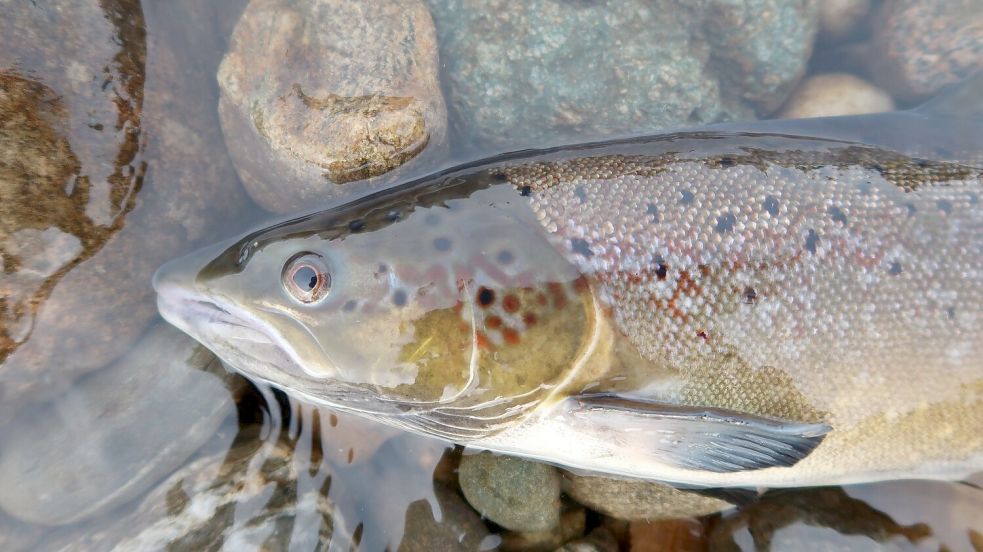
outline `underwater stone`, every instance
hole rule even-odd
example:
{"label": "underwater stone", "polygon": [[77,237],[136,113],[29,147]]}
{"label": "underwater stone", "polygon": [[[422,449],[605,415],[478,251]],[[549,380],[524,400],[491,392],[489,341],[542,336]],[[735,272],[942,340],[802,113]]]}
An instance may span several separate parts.
{"label": "underwater stone", "polygon": [[434,512],[430,503],[426,500],[419,500],[410,504],[406,511],[404,535],[397,549],[398,552],[429,552],[433,551],[466,552],[482,549],[482,541],[489,536],[488,530],[476,514],[457,494],[440,484],[434,484],[434,493],[440,512]]}
{"label": "underwater stone", "polygon": [[161,478],[182,464],[190,455],[211,438],[222,421],[234,411],[233,395],[227,386],[240,387],[246,380],[226,373],[217,359],[201,345],[165,323],[160,323],[128,353],[111,366],[83,378],[69,393],[48,403],[28,408],[6,428],[0,459],[0,506],[13,516],[38,524],[59,525],[80,521],[117,507],[141,494]]}
{"label": "underwater stone", "polygon": [[811,76],[803,80],[792,94],[781,113],[782,118],[801,118],[851,115],[892,111],[895,107],[892,98],[883,90],[858,77],[844,73],[828,73]]}
{"label": "underwater stone", "polygon": [[371,0],[350,3],[339,0],[252,0],[240,19],[218,74],[221,93],[219,109],[228,148],[241,179],[254,200],[268,210],[282,213],[351,196],[389,181],[376,178],[414,159],[417,167],[446,152],[446,110],[439,83],[437,45],[432,19],[423,1]]}
{"label": "underwater stone", "polygon": [[626,520],[652,520],[702,516],[730,508],[732,505],[726,501],[674,488],[666,484],[652,481],[620,479],[596,476],[582,476],[564,472],[563,479],[563,491],[577,501],[608,516]]}
{"label": "underwater stone", "polygon": [[893,0],[883,4],[874,21],[875,36],[869,53],[873,80],[899,100],[914,101],[925,99],[946,85],[957,82],[983,69],[983,0]]}
{"label": "underwater stone", "polygon": [[[247,202],[224,151],[209,85],[208,52],[219,50],[190,37],[185,20],[205,21],[187,1],[142,6],[134,0],[59,0],[40,3],[6,2],[0,24],[0,168],[0,256],[0,423],[8,422],[20,408],[63,394],[78,377],[109,364],[125,352],[154,321],[157,311],[150,277],[160,264],[217,236],[220,229],[232,230]],[[144,21],[155,29],[154,40],[148,42]]]}
{"label": "underwater stone", "polygon": [[518,3],[502,0],[429,0],[438,31],[454,131],[484,147],[508,149],[604,139],[621,134],[652,133],[659,129],[724,120],[753,118],[755,111],[763,115],[779,107],[804,70],[817,27],[817,4],[811,0],[790,2],[770,0],[684,2],[680,0],[569,2],[542,0]]}
{"label": "underwater stone", "polygon": [[466,499],[481,514],[506,529],[529,532],[546,531],[556,527],[560,520],[560,478],[556,469],[551,466],[514,457],[497,455],[487,452],[462,456],[459,471],[459,483]]}

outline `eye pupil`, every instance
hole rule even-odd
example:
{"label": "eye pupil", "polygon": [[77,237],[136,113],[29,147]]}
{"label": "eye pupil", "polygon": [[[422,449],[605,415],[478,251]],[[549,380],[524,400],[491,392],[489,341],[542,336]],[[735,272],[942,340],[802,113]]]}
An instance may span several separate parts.
{"label": "eye pupil", "polygon": [[316,271],[311,266],[300,266],[295,270],[293,278],[297,286],[301,289],[307,291],[314,290],[317,286],[318,276]]}

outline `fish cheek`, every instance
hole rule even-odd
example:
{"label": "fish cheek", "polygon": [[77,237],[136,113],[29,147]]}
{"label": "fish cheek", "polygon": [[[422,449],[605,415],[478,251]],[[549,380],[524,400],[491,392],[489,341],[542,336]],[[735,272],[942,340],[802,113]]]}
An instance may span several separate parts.
{"label": "fish cheek", "polygon": [[586,289],[577,289],[571,284],[555,284],[551,286],[512,288],[482,288],[474,290],[473,297],[466,297],[455,307],[430,311],[413,323],[414,340],[403,347],[399,360],[417,366],[416,382],[393,389],[399,394],[419,401],[436,401],[452,397],[456,406],[481,406],[483,417],[503,412],[519,404],[530,404],[542,399],[569,372],[583,352],[592,330],[593,297]]}

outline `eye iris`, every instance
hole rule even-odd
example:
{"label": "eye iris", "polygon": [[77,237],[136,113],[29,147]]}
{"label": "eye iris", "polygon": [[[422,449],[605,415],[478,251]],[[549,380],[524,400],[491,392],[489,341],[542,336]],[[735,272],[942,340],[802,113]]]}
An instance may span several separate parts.
{"label": "eye iris", "polygon": [[319,255],[312,253],[301,253],[291,258],[284,267],[282,280],[285,291],[298,301],[308,304],[318,302],[326,296],[330,290],[331,279],[324,260]]}

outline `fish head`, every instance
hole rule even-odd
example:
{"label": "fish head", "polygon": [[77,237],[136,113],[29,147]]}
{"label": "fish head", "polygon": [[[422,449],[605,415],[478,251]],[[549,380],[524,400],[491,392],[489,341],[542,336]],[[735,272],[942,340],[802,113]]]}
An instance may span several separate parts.
{"label": "fish head", "polygon": [[[476,422],[476,411],[496,424],[532,407],[560,383],[585,352],[596,308],[588,283],[547,239],[527,202],[508,186],[489,186],[443,194],[370,200],[269,227],[231,243],[213,246],[163,266],[154,277],[160,311],[166,319],[205,344],[235,369],[305,398],[346,409],[406,418],[408,413],[423,417],[424,432],[461,438],[462,425],[485,432],[492,423]],[[446,419],[456,412],[469,420]]]}

